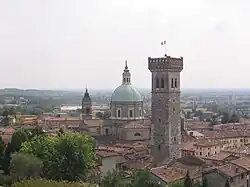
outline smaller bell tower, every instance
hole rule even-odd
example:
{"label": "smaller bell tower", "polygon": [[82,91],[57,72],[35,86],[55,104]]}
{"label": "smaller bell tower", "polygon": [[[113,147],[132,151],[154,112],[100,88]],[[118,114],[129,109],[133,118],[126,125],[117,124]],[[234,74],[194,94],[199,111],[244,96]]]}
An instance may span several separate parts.
{"label": "smaller bell tower", "polygon": [[85,120],[92,119],[92,103],[87,87],[84,95],[84,96],[82,100],[82,120]]}

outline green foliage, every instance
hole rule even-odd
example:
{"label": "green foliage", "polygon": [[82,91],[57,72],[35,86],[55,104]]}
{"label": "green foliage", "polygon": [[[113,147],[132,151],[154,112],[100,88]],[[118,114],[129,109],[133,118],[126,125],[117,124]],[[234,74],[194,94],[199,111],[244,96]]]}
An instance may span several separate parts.
{"label": "green foliage", "polygon": [[188,171],[185,178],[184,183],[184,187],[192,187],[192,181],[189,175],[189,171]]}
{"label": "green foliage", "polygon": [[112,186],[116,187],[120,187],[122,186],[122,182],[120,173],[116,170],[111,171],[113,172],[108,171],[108,172],[103,178],[101,182],[101,185],[99,186],[104,187],[108,187]]}
{"label": "green foliage", "polygon": [[202,187],[208,187],[208,181],[205,175],[204,177],[203,175],[202,180]]}
{"label": "green foliage", "polygon": [[36,157],[31,155],[19,153],[14,153],[10,156],[12,157],[10,167],[10,174],[14,180],[14,177],[17,181],[25,179],[37,178],[40,177],[43,165],[42,161]]}
{"label": "green foliage", "polygon": [[114,170],[111,172],[109,171],[106,176],[105,175],[101,182],[101,187],[123,187],[159,187],[160,185],[155,180],[151,178],[151,174],[149,172],[145,171],[139,171],[134,173],[132,177],[131,181],[130,181],[126,183],[123,181],[119,172],[115,170]]}
{"label": "green foliage", "polygon": [[38,180],[29,180],[18,182],[12,185],[11,187],[95,187],[95,185],[81,183],[73,182],[74,183],[59,182],[47,180],[40,180],[36,179]]}
{"label": "green foliage", "polygon": [[136,187],[156,187],[160,186],[156,181],[151,178],[151,174],[149,172],[145,171],[137,171],[139,172],[135,172],[132,179],[130,184],[127,186]]}
{"label": "green foliage", "polygon": [[23,153],[31,154],[39,158],[43,161],[43,176],[49,179],[58,180],[76,181],[81,179],[85,177],[87,170],[91,168],[94,164],[95,160],[95,153],[93,143],[93,138],[87,135],[81,134],[77,134],[67,133],[58,137],[54,137],[36,136],[30,141],[23,143],[21,151]]}
{"label": "green foliage", "polygon": [[230,121],[229,114],[227,113],[223,113],[223,116],[221,120],[221,123],[224,124],[228,123]]}
{"label": "green foliage", "polygon": [[9,174],[9,169],[11,157],[10,154],[11,156],[11,145],[12,144],[8,143],[4,153],[3,164],[2,163],[2,168],[5,174]]}
{"label": "green foliage", "polygon": [[168,187],[183,187],[184,186],[184,182],[179,180],[180,181],[171,182],[173,183],[168,184]]}
{"label": "green foliage", "polygon": [[230,187],[229,180],[227,180],[225,184],[225,187]]}
{"label": "green foliage", "polygon": [[5,144],[2,138],[2,136],[0,136],[0,169],[2,169],[3,162],[4,158]]}

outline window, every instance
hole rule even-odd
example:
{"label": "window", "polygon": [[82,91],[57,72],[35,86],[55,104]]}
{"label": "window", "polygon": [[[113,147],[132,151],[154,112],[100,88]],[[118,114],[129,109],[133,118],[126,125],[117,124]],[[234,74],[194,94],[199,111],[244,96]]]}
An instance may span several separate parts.
{"label": "window", "polygon": [[121,117],[121,112],[119,108],[117,112],[117,117]]}
{"label": "window", "polygon": [[158,117],[158,121],[161,122],[161,119],[159,118]]}
{"label": "window", "polygon": [[129,78],[127,78],[127,82],[129,82]]}
{"label": "window", "polygon": [[164,88],[164,80],[165,79],[161,78],[161,88]]}
{"label": "window", "polygon": [[241,174],[241,179],[244,179],[244,174]]}
{"label": "window", "polygon": [[173,111],[175,111],[175,108],[173,108]]}
{"label": "window", "polygon": [[142,110],[140,108],[139,112],[139,116],[142,116]]}
{"label": "window", "polygon": [[108,135],[109,133],[109,129],[105,129],[105,134]]}
{"label": "window", "polygon": [[161,150],[161,146],[159,145],[158,144],[158,149]]}
{"label": "window", "polygon": [[141,134],[137,132],[133,135],[136,136],[141,136]]}
{"label": "window", "polygon": [[126,82],[126,78],[123,78],[123,82],[125,83]]}
{"label": "window", "polygon": [[133,111],[131,110],[129,110],[129,117],[133,117]]}
{"label": "window", "polygon": [[172,77],[171,82],[171,88],[174,88],[174,79]]}
{"label": "window", "polygon": [[202,156],[202,152],[200,152],[200,156]]}
{"label": "window", "polygon": [[216,150],[215,153],[216,154],[217,154]]}
{"label": "window", "polygon": [[208,152],[208,156],[210,156],[210,152]]}
{"label": "window", "polygon": [[175,143],[177,140],[177,138],[175,136],[174,139]]}
{"label": "window", "polygon": [[160,82],[159,84],[159,79],[157,77],[156,82],[156,88],[160,88],[160,84],[159,86]]}
{"label": "window", "polygon": [[175,78],[175,88],[177,88],[177,78]]}

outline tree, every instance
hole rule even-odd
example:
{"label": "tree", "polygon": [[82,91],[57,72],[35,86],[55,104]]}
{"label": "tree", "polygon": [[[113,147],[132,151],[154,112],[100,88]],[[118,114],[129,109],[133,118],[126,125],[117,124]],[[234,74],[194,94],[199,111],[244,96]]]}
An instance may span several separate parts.
{"label": "tree", "polygon": [[152,179],[150,173],[146,171],[139,171],[134,173],[130,184],[127,185],[130,187],[156,187],[160,186],[156,181]]}
{"label": "tree", "polygon": [[210,125],[212,125],[210,126],[216,125],[217,121],[217,118],[214,114],[211,119]]}
{"label": "tree", "polygon": [[225,187],[230,187],[229,180],[227,180],[225,184]]}
{"label": "tree", "polygon": [[24,142],[20,151],[23,153],[31,154],[43,160],[43,174],[45,178],[56,180],[60,180],[75,181],[83,179],[87,174],[88,169],[92,168],[94,164],[96,159],[95,154],[93,143],[93,138],[89,136],[84,134],[79,134],[67,133],[57,137],[35,136],[32,140]]}
{"label": "tree", "polygon": [[203,176],[202,179],[202,187],[208,187],[208,181],[206,176]]}
{"label": "tree", "polygon": [[8,126],[9,124],[9,112],[7,108],[5,108],[2,114],[3,117],[4,115],[4,119],[3,119],[5,126]]}
{"label": "tree", "polygon": [[188,170],[184,181],[184,187],[192,187],[192,181],[189,175],[189,171]]}
{"label": "tree", "polygon": [[113,172],[109,171],[107,173],[103,178],[101,182],[101,185],[99,186],[104,187],[110,187],[112,186],[117,187],[121,187],[122,185],[121,177],[120,173],[116,170],[111,171]]}
{"label": "tree", "polygon": [[87,184],[75,182],[69,183],[60,181],[60,182],[53,181],[41,179],[35,179],[31,180],[26,180],[15,183],[10,187],[97,187],[97,185],[91,184]]}
{"label": "tree", "polygon": [[28,140],[29,140],[29,138],[30,134],[27,133],[29,132],[23,129],[25,128],[22,128],[18,130],[13,133],[11,140],[11,152],[15,152],[20,150],[22,143]]}
{"label": "tree", "polygon": [[183,187],[184,185],[183,181],[177,181],[173,182],[169,184],[168,183],[168,187]]}
{"label": "tree", "polygon": [[9,110],[9,115],[14,116],[16,120],[16,113],[16,112],[14,108],[12,106]]}
{"label": "tree", "polygon": [[12,144],[8,143],[4,153],[3,164],[2,163],[2,168],[4,172],[4,174],[7,174],[5,175],[9,174],[9,169],[11,157],[11,145]]}
{"label": "tree", "polygon": [[4,141],[3,140],[1,135],[0,137],[0,169],[2,169],[4,157],[5,145]]}
{"label": "tree", "polygon": [[43,129],[41,127],[37,126],[33,127],[25,127],[18,130],[13,133],[11,140],[11,144],[12,152],[18,152],[21,148],[22,143],[23,143],[30,140],[34,137],[36,136],[43,135],[44,133]]}
{"label": "tree", "polygon": [[223,125],[224,124],[228,123],[230,119],[229,118],[229,114],[225,112],[224,111],[223,116],[221,121]]}
{"label": "tree", "polygon": [[228,122],[233,123],[238,123],[239,121],[239,117],[235,114],[234,113],[231,117],[230,121]]}
{"label": "tree", "polygon": [[43,165],[42,161],[36,157],[32,155],[25,154],[19,153],[14,153],[10,156],[12,157],[10,167],[10,173],[11,177],[17,181],[27,179],[34,179],[39,177],[41,173]]}

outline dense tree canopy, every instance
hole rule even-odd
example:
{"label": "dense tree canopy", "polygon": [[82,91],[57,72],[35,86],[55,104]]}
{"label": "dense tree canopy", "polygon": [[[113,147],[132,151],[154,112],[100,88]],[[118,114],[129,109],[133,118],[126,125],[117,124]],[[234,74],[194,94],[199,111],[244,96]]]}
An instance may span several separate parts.
{"label": "dense tree canopy", "polygon": [[39,158],[43,161],[43,176],[50,179],[56,180],[60,180],[75,181],[83,179],[86,175],[88,170],[94,165],[95,157],[95,153],[93,143],[93,138],[87,135],[81,134],[77,134],[67,133],[57,137],[53,137],[37,136],[30,141],[25,142],[22,146],[21,151],[23,153],[31,154]]}
{"label": "dense tree canopy", "polygon": [[10,173],[12,177],[13,180],[17,180],[17,181],[25,179],[32,179],[40,177],[40,175],[42,171],[43,164],[41,160],[36,157],[32,155],[25,154],[19,153],[15,153],[10,156],[12,157],[10,167]]}
{"label": "dense tree canopy", "polygon": [[74,182],[72,183],[63,182],[59,182],[47,180],[28,180],[24,181],[18,182],[12,185],[11,187],[97,187],[97,185],[87,184]]}

